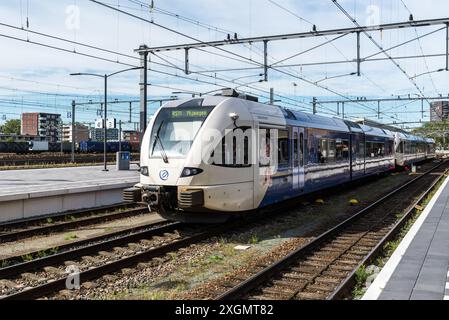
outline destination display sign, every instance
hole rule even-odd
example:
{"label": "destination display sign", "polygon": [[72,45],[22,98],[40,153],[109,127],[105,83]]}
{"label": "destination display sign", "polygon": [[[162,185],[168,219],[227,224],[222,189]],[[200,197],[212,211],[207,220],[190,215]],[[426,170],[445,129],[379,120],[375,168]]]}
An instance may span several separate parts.
{"label": "destination display sign", "polygon": [[179,109],[171,111],[171,117],[174,118],[203,118],[207,117],[210,111],[211,110],[205,109]]}

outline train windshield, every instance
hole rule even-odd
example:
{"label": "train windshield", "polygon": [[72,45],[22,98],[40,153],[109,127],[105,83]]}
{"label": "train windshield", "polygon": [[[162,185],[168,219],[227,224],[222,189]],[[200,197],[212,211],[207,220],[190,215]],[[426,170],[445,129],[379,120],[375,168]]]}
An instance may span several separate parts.
{"label": "train windshield", "polygon": [[166,163],[168,158],[176,158],[185,157],[189,151],[194,140],[200,128],[214,107],[196,107],[194,108],[170,108],[162,109],[158,115],[153,127],[152,132],[150,146],[150,157],[162,157]]}

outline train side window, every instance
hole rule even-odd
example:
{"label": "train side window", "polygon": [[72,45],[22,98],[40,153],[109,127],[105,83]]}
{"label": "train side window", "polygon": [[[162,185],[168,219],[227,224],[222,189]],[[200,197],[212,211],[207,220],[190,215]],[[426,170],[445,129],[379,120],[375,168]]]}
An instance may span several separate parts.
{"label": "train side window", "polygon": [[320,141],[317,154],[317,158],[319,163],[328,163],[335,162],[336,156],[336,141],[332,139],[320,139]]}
{"label": "train side window", "polygon": [[270,152],[271,148],[271,133],[270,129],[266,129],[262,128],[259,132],[259,167],[267,167],[271,166]]}
{"label": "train side window", "polygon": [[300,154],[300,166],[303,167],[304,165],[304,133],[301,132],[300,135],[300,150],[299,148]]}
{"label": "train side window", "polygon": [[349,158],[349,141],[347,140],[336,139],[336,160],[339,161],[348,160]]}
{"label": "train side window", "polygon": [[368,158],[375,158],[384,157],[385,153],[385,143],[373,142],[367,142],[366,145],[366,154]]}
{"label": "train side window", "polygon": [[289,158],[290,160],[289,153],[289,144],[288,146],[289,140],[289,132],[286,130],[279,130],[278,135],[278,166],[281,167],[288,167],[289,165]]}
{"label": "train side window", "polygon": [[394,147],[394,143],[393,141],[389,141],[388,144],[388,156],[392,156],[393,154]]}
{"label": "train side window", "polygon": [[294,132],[293,141],[293,151],[294,167],[298,167],[299,165],[299,155],[298,138],[298,133],[296,132]]}
{"label": "train side window", "polygon": [[[221,143],[217,147],[211,154],[211,158],[213,159],[216,151],[221,151],[221,163],[217,163],[213,162],[212,165],[216,166],[232,168],[242,168],[251,167],[249,156],[250,150],[249,142],[249,138],[246,134],[242,140],[237,141],[237,137],[235,136],[232,137],[232,145],[227,145],[226,141],[226,137],[223,137]],[[243,134],[250,128],[243,128]],[[231,132],[229,135],[233,134]]]}
{"label": "train side window", "polygon": [[361,160],[365,158],[365,144],[363,142],[359,142],[359,147],[357,157],[360,161]]}
{"label": "train side window", "polygon": [[328,140],[326,139],[321,139],[319,143],[317,154],[317,158],[319,163],[325,163],[327,162],[328,154]]}
{"label": "train side window", "polygon": [[401,141],[399,144],[398,149],[398,153],[399,153],[403,154],[404,152],[404,141]]}
{"label": "train side window", "polygon": [[332,139],[329,139],[328,148],[328,157],[327,161],[330,162],[335,162],[336,160],[336,141]]}

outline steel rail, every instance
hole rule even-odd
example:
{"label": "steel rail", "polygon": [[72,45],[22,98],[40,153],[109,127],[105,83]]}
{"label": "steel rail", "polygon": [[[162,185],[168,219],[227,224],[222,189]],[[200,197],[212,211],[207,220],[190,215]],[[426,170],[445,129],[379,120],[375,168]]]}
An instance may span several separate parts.
{"label": "steel rail", "polygon": [[310,252],[315,248],[326,241],[345,228],[358,220],[380,205],[385,201],[389,199],[395,195],[423,178],[447,162],[443,162],[410,181],[397,188],[383,197],[355,214],[341,223],[329,230],[325,232],[307,244],[299,248],[280,260],[272,264],[256,274],[215,298],[218,300],[234,300],[238,299],[259,286],[268,279],[272,278],[276,274],[292,264],[306,254]]}
{"label": "steel rail", "polygon": [[[0,269],[0,278],[10,277],[25,272],[60,263],[72,259],[110,248],[152,237],[176,230],[184,226],[182,223],[175,223],[167,224],[167,222],[157,222],[159,223],[150,224],[143,226],[136,227],[109,234],[72,243],[57,247],[59,251],[63,250],[63,252],[21,263],[16,264]],[[16,259],[19,257],[12,257],[7,260]]]}
{"label": "steel rail", "polygon": [[116,204],[96,207],[76,210],[72,210],[54,214],[50,214],[44,215],[38,217],[34,217],[21,219],[5,222],[0,222],[0,230],[6,228],[19,228],[24,226],[28,224],[33,224],[44,223],[48,217],[57,220],[62,220],[74,215],[80,216],[84,216],[92,212],[107,210],[110,210],[121,207],[125,208],[129,206],[129,204],[125,203]]}
{"label": "steel rail", "polygon": [[[112,207],[105,209],[83,210],[82,213],[92,213],[92,217],[79,218],[73,221],[67,221],[51,224],[47,223],[46,225],[27,228],[26,227],[21,230],[16,230],[9,232],[4,232],[0,231],[0,243],[14,241],[33,236],[47,234],[64,230],[87,226],[104,222],[112,221],[135,216],[141,214],[148,213],[148,209],[144,207],[132,208],[124,211],[101,215],[101,213],[109,209],[117,208],[117,210],[123,208],[123,205],[120,206]],[[76,216],[78,212],[74,212],[69,215],[72,216]],[[25,222],[26,226],[30,222]],[[20,224],[16,225],[20,228]]]}
{"label": "steel rail", "polygon": [[361,262],[358,265],[337,288],[327,299],[330,300],[339,300],[344,298],[348,296],[349,292],[353,287],[355,283],[356,275],[357,270],[361,267],[368,264],[374,260],[384,250],[384,246],[390,241],[395,238],[405,225],[412,217],[416,209],[416,206],[423,202],[424,199],[433,191],[435,187],[445,176],[448,170],[447,170],[438,177],[432,184],[407,211],[403,216],[394,226]]}
{"label": "steel rail", "polygon": [[[99,278],[101,276],[115,272],[120,269],[134,265],[142,261],[147,261],[151,259],[168,253],[201,241],[227,230],[227,228],[220,226],[198,234],[168,243],[159,247],[114,261],[101,266],[80,272],[79,275],[81,281],[86,281]],[[36,299],[66,288],[66,278],[64,277],[60,279],[51,281],[45,284],[22,291],[8,296],[0,297],[0,300],[23,300]]]}

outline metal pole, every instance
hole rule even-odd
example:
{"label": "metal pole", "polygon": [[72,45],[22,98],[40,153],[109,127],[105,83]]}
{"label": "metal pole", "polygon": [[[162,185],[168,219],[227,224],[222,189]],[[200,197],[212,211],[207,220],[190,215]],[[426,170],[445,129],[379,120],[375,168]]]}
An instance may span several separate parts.
{"label": "metal pole", "polygon": [[122,122],[123,121],[119,120],[119,152],[123,151],[122,150]]}
{"label": "metal pole", "polygon": [[60,152],[62,155],[63,151],[63,124],[61,120],[60,127]]}
{"label": "metal pole", "polygon": [[342,102],[342,118],[345,119],[345,102]]}
{"label": "metal pole", "polygon": [[424,119],[424,99],[421,99],[421,105],[422,119]]}
{"label": "metal pole", "polygon": [[[140,102],[140,143],[141,145],[147,126],[147,111],[148,77],[148,51],[144,51],[146,52],[140,53],[141,65],[142,69],[141,70]],[[149,48],[145,45],[141,45],[139,49],[144,49]]]}
{"label": "metal pole", "polygon": [[317,98],[315,97],[313,97],[313,104],[312,102],[313,106],[313,114],[316,114],[317,113],[316,106]]}
{"label": "metal pole", "polygon": [[108,171],[107,166],[107,130],[108,132],[107,125],[107,76],[105,73],[104,78],[104,119],[103,123],[104,127],[104,167],[103,171]]}
{"label": "metal pole", "polygon": [[378,119],[380,119],[380,101],[378,101]]}
{"label": "metal pole", "polygon": [[357,75],[360,76],[361,74],[361,68],[360,63],[361,65],[360,52],[360,32],[357,32]]}
{"label": "metal pole", "polygon": [[132,121],[132,102],[129,102],[129,123],[133,122]]}
{"label": "metal pole", "polygon": [[449,23],[446,23],[446,66],[445,70],[448,71],[449,71]]}
{"label": "metal pole", "polygon": [[274,103],[274,88],[270,88],[270,105],[273,105]]}
{"label": "metal pole", "polygon": [[264,80],[265,82],[268,81],[268,41],[266,40],[264,40]]}
{"label": "metal pole", "polygon": [[71,162],[74,163],[75,161],[75,122],[76,118],[75,114],[76,104],[75,100],[72,100],[72,122],[71,129],[72,133],[71,150]]}
{"label": "metal pole", "polygon": [[189,73],[189,48],[185,48],[185,74],[188,75]]}
{"label": "metal pole", "polygon": [[337,115],[340,115],[340,104],[341,103],[337,102]]}

